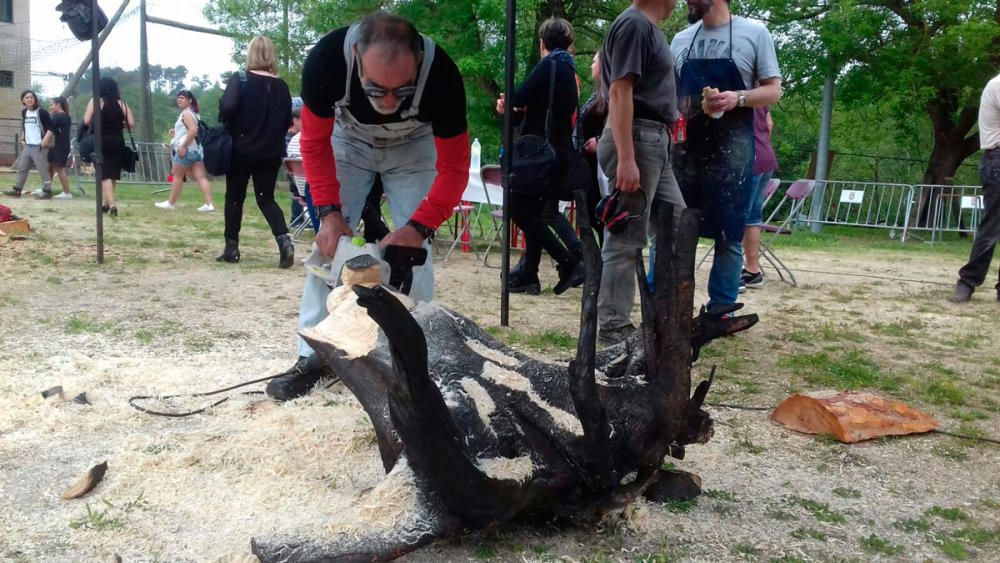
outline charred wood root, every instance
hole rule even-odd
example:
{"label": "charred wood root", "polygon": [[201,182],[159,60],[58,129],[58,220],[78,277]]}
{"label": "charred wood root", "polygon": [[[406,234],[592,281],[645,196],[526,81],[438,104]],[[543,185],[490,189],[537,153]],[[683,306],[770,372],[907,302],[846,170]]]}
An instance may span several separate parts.
{"label": "charred wood root", "polygon": [[758,314],[735,316],[728,315],[742,308],[743,303],[737,303],[708,315],[704,305],[701,309],[699,316],[694,319],[691,337],[692,357],[692,362],[696,361],[700,354],[700,349],[709,342],[719,337],[732,335],[750,328],[759,322]]}
{"label": "charred wood root", "polygon": [[[588,450],[583,458],[587,469],[589,486],[593,489],[606,490],[612,487],[610,431],[606,412],[599,399],[595,373],[597,338],[597,300],[601,281],[603,262],[587,213],[580,213],[576,218],[580,232],[586,270],[581,309],[580,332],[576,357],[569,365],[569,386],[576,413],[581,422]],[[582,210],[588,209],[585,192],[576,190],[574,194],[578,208]]]}
{"label": "charred wood root", "polygon": [[462,435],[449,411],[439,390],[430,377],[428,371],[426,338],[418,323],[394,296],[380,286],[372,289],[355,285],[358,302],[386,334],[392,354],[393,376],[387,386],[390,414],[393,426],[403,442],[403,448],[416,474],[427,481],[449,511],[463,520],[467,525],[480,527],[508,519],[516,513],[523,499],[513,482],[489,478],[469,460],[462,443]]}

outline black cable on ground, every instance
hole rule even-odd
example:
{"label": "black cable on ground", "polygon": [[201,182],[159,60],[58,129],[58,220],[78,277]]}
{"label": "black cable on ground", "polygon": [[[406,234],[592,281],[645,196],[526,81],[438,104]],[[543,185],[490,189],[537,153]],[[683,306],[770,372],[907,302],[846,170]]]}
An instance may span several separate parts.
{"label": "black cable on ground", "polygon": [[949,287],[953,287],[955,283],[907,278],[903,278],[871,274],[852,273],[842,272],[833,272],[795,268],[794,271],[797,272],[814,273],[833,276],[839,276],[858,277],[883,280],[916,283],[932,285],[939,285]]}
{"label": "black cable on ground", "polygon": [[[221,389],[208,392],[189,394],[181,394],[162,396],[136,396],[130,397],[128,401],[129,405],[141,412],[151,415],[178,418],[199,414],[211,408],[213,408],[229,400],[231,397],[225,397],[213,403],[198,410],[180,413],[176,413],[155,411],[136,404],[136,401],[149,400],[153,399],[160,400],[170,399],[184,397],[202,397],[215,395],[250,385],[270,380],[280,376],[280,374],[265,377],[245,382]],[[261,391],[249,391],[240,393],[242,395],[259,395],[264,393]]]}

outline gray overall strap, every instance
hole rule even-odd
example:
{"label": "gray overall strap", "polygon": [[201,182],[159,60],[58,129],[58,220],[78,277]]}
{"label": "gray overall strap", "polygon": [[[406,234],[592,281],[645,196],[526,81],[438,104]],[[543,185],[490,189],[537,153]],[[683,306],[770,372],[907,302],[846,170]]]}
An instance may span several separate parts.
{"label": "gray overall strap", "polygon": [[[423,56],[417,82],[417,89],[412,100],[410,108],[404,111],[400,115],[403,119],[407,119],[418,114],[420,102],[429,76],[435,53],[435,43],[429,38],[421,34],[423,45]],[[347,31],[344,44],[344,54],[347,69],[345,83],[345,92],[343,98],[335,103],[335,107],[345,107],[350,105],[350,98],[351,84],[354,72],[354,68],[356,59],[354,55],[353,48],[357,42],[361,24],[353,24]]]}
{"label": "gray overall strap", "polygon": [[410,108],[401,113],[401,117],[406,118],[416,116],[419,112],[420,105],[434,59],[436,49],[433,41],[428,37],[421,35],[423,42],[423,56],[417,82],[417,89],[412,100]]}

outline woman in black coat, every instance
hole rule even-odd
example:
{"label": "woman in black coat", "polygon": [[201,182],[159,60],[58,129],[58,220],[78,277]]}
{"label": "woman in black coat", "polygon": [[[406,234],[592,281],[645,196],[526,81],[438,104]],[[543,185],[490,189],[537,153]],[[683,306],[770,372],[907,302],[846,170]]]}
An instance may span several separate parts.
{"label": "woman in black coat", "polygon": [[[573,147],[573,117],[577,109],[579,92],[573,56],[567,51],[574,42],[574,30],[567,20],[551,17],[539,26],[540,48],[543,57],[513,94],[512,103],[523,120],[521,135],[545,135],[546,116],[550,102],[550,83],[552,83],[552,121],[548,138],[559,159],[558,168],[547,189],[528,193],[510,193],[510,217],[526,235],[526,249],[521,262],[509,274],[508,291],[536,294],[540,291],[538,269],[543,248],[556,261],[559,278],[553,292],[560,295],[570,287],[583,283],[581,244],[572,226],[559,211],[560,196],[569,200],[573,190],[584,186],[586,166]],[[502,96],[497,102],[497,111],[503,113],[505,102]],[[552,82],[553,67],[556,76]]]}
{"label": "woman in black coat", "polygon": [[248,45],[246,70],[234,74],[228,82],[220,104],[219,118],[232,136],[233,142],[230,170],[226,177],[225,211],[225,250],[216,260],[235,263],[240,261],[239,240],[244,202],[249,182],[252,177],[256,202],[268,223],[279,248],[279,268],[290,268],[294,262],[294,247],[282,211],[274,199],[274,193],[285,150],[285,134],[292,122],[291,98],[287,84],[277,76],[277,54],[273,42],[269,38],[257,36]]}

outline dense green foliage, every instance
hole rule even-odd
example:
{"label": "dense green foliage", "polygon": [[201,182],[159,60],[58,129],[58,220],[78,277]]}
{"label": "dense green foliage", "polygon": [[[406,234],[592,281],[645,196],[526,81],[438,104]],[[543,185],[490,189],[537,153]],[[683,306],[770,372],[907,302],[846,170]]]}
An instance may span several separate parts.
{"label": "dense green foliage", "polygon": [[[776,124],[775,142],[785,179],[804,176],[818,135],[822,82],[829,71],[837,77],[832,149],[837,152],[831,177],[905,182],[938,181],[953,175],[959,182],[978,183],[973,162],[961,163],[978,149],[975,121],[981,88],[1000,68],[1000,8],[994,0],[738,0],[733,3],[734,12],[765,20],[775,35],[786,88],[784,100],[773,110]],[[386,8],[412,19],[419,29],[433,37],[455,59],[465,78],[471,134],[484,144],[484,161],[496,159],[502,122],[492,109],[503,84],[505,0],[211,0],[205,13],[216,25],[247,38],[260,33],[274,39],[281,53],[282,74],[295,91],[307,48],[327,31],[356,20],[372,10]],[[628,4],[627,0],[524,0],[518,2],[517,76],[520,81],[539,57],[535,28],[551,14],[567,18],[577,30],[577,65],[585,96],[590,94],[589,63],[612,19]],[[675,15],[662,26],[668,38],[684,26],[684,2],[679,2]]]}

